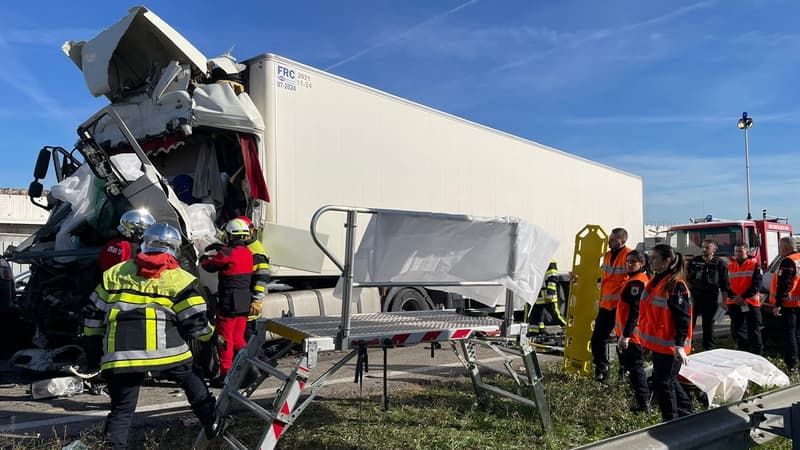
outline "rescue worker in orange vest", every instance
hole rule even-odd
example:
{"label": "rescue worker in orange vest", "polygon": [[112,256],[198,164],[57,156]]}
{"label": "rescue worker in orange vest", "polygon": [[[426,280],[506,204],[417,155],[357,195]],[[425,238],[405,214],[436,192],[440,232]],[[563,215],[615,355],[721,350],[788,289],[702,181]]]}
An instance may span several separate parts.
{"label": "rescue worker in orange vest", "polygon": [[792,237],[787,236],[780,239],[779,244],[779,254],[783,257],[777,273],[773,276],[770,291],[770,299],[774,303],[773,314],[777,317],[784,317],[786,326],[785,333],[784,358],[788,372],[798,372],[798,358],[797,325],[800,308],[800,281],[797,276],[800,271],[800,254],[796,250],[796,246]]}
{"label": "rescue worker in orange vest", "polygon": [[618,348],[620,352],[620,363],[629,374],[630,384],[634,394],[635,405],[630,410],[634,412],[646,412],[650,409],[648,405],[649,395],[646,374],[644,370],[643,352],[638,328],[640,300],[649,279],[645,271],[646,258],[643,253],[634,250],[627,254],[626,261],[628,272],[628,280],[624,287],[617,307],[614,331],[618,338]]}
{"label": "rescue worker in orange vest", "polygon": [[653,356],[653,375],[652,388],[662,416],[662,420],[666,422],[692,413],[692,402],[678,381],[677,376],[682,366],[688,364],[688,354],[691,350],[692,330],[692,302],[685,277],[686,272],[685,261],[682,255],[666,244],[658,244],[653,248],[650,258],[650,263],[655,275],[646,287],[640,305],[639,329],[643,347],[651,351]]}
{"label": "rescue worker in orange vest", "polygon": [[762,271],[755,258],[748,255],[748,245],[742,242],[736,242],[734,249],[734,257],[728,264],[729,285],[728,296],[726,303],[728,312],[731,318],[731,334],[736,340],[738,349],[760,355],[763,349],[761,330],[762,318],[760,304],[760,291],[762,280]]}
{"label": "rescue worker in orange vest", "polygon": [[595,319],[593,333],[591,339],[591,349],[595,370],[595,379],[601,382],[609,381],[609,366],[608,351],[606,343],[614,327],[615,322],[617,305],[623,288],[627,280],[626,258],[631,249],[625,246],[628,236],[627,230],[621,228],[614,228],[608,239],[609,250],[604,257],[602,268],[601,287],[601,295],[598,314]]}

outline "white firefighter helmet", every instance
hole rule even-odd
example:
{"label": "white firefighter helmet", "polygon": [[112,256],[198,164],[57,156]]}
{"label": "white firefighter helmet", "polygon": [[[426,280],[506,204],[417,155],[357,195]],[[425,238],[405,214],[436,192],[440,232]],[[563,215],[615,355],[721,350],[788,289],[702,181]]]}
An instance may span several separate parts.
{"label": "white firefighter helmet", "polygon": [[236,218],[229,221],[225,228],[225,231],[229,238],[231,237],[242,238],[247,238],[250,236],[250,232],[249,225],[243,219]]}
{"label": "white firefighter helmet", "polygon": [[142,234],[151,226],[155,224],[155,220],[151,214],[145,209],[134,209],[126,212],[121,216],[119,225],[117,229],[125,238],[139,240],[142,238]]}
{"label": "white firefighter helmet", "polygon": [[182,239],[180,233],[177,229],[166,223],[158,223],[149,227],[142,236],[142,240],[141,249],[143,253],[167,253],[173,256],[177,256],[177,250],[181,247]]}

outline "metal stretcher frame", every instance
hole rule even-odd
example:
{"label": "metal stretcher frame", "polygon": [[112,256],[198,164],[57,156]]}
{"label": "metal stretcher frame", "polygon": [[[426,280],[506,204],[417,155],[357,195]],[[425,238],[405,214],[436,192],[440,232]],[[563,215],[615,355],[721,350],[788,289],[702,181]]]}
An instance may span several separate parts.
{"label": "metal stretcher frame", "polygon": [[[227,415],[233,399],[268,422],[256,448],[272,449],[286,430],[312,402],[328,379],[354,357],[360,357],[370,347],[382,348],[384,352],[384,402],[388,399],[387,390],[386,350],[390,347],[448,341],[457,357],[467,370],[478,396],[489,393],[506,397],[538,409],[545,433],[553,429],[542,381],[543,375],[534,351],[525,335],[527,328],[513,322],[513,292],[506,290],[504,318],[467,316],[451,310],[417,311],[365,314],[358,314],[352,321],[351,310],[352,289],[363,287],[420,286],[500,286],[498,282],[358,282],[353,280],[353,267],[357,214],[402,214],[467,221],[469,216],[338,206],[325,206],[316,211],[310,227],[313,240],[342,272],[343,288],[341,317],[288,317],[257,320],[258,332],[237,356],[219,398],[217,415]],[[255,357],[266,336],[267,330],[303,345],[303,353],[290,373],[285,374],[272,365],[276,361],[264,362]],[[483,382],[480,372],[481,368],[495,369],[481,363],[477,357],[477,346],[488,348],[505,359],[505,369],[519,387],[525,384],[532,387],[534,396],[532,400]],[[316,225],[321,215],[330,210],[347,213],[346,223],[345,262],[341,263],[317,238]],[[248,399],[269,374],[285,382],[273,400],[273,410],[269,411]],[[309,382],[311,371],[316,365],[318,352],[327,350],[350,350],[314,382]],[[241,386],[250,367],[257,367],[261,372],[260,380],[248,386]],[[248,448],[227,432],[220,438],[232,448],[241,449]],[[514,356],[521,357],[526,374],[524,381],[512,366]],[[195,443],[195,448],[206,448],[208,443],[201,432]],[[301,398],[302,390],[310,387],[308,397]],[[513,251],[509,259],[510,269],[515,265]]]}

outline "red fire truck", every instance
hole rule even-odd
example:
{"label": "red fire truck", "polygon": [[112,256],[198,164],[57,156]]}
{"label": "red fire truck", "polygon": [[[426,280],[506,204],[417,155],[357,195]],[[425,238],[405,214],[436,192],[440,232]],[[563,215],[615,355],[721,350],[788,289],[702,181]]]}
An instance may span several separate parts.
{"label": "red fire truck", "polygon": [[689,258],[701,254],[701,242],[706,239],[712,239],[718,243],[717,257],[732,257],[735,243],[740,241],[748,244],[751,255],[757,258],[764,268],[778,255],[778,241],[783,237],[792,235],[793,230],[792,226],[785,217],[768,216],[764,210],[762,220],[725,220],[715,219],[710,215],[700,219],[693,219],[691,223],[671,226],[667,232],[667,243]]}

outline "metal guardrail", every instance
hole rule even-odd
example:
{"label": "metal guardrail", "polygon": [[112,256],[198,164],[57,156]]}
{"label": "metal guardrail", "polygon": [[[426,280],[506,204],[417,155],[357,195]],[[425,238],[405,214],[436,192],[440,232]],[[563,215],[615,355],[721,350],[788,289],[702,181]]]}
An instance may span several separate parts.
{"label": "metal guardrail", "polygon": [[793,449],[800,449],[800,389],[800,385],[794,385],[785,388],[749,398],[733,404],[719,407],[669,422],[646,428],[583,446],[577,449],[680,449],[684,450],[703,449],[737,450],[750,448],[764,443],[780,435],[793,440]]}

